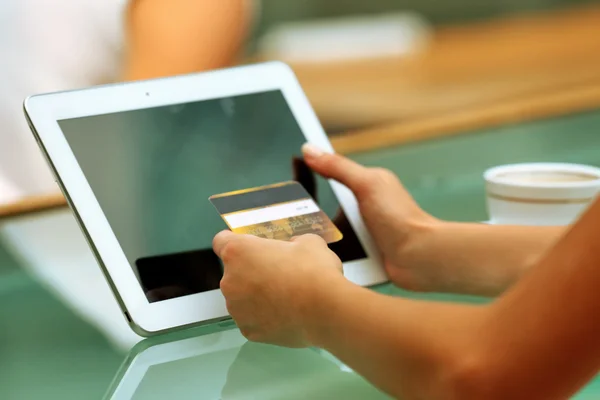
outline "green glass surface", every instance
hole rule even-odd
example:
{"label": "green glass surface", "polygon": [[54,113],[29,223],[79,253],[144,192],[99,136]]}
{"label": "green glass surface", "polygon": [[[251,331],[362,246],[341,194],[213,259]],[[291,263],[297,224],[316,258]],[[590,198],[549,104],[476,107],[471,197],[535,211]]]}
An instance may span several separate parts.
{"label": "green glass surface", "polygon": [[[224,328],[216,326],[176,333],[144,341],[126,354],[115,349],[95,330],[76,316],[73,312],[27,273],[2,245],[0,240],[0,399],[100,399],[116,388],[135,359],[161,345],[218,334]],[[523,161],[560,161],[582,163],[600,166],[600,112],[591,112],[565,117],[483,130],[460,136],[353,155],[356,160],[366,164],[384,166],[398,173],[408,188],[425,208],[438,217],[457,220],[482,220],[486,218],[482,173],[488,166]],[[252,398],[271,399],[322,398],[377,399],[386,398],[359,377],[344,368],[331,356],[313,349],[293,350],[249,344],[235,347],[219,355],[182,358],[178,361],[148,369],[148,376],[134,398],[150,399],[161,390],[170,389],[170,399],[200,398],[209,387],[214,398]],[[472,297],[409,293],[384,285],[376,289],[385,293],[412,297],[453,301],[482,302],[486,300]],[[587,399],[600,398],[600,380],[595,380],[574,398]]]}

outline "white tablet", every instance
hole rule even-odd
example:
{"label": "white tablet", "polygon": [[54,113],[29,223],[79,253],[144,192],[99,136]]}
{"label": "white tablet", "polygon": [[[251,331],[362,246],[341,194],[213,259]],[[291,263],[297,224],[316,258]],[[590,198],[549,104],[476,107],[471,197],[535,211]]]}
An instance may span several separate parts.
{"label": "white tablet", "polygon": [[363,287],[384,282],[386,278],[376,251],[360,217],[355,199],[347,188],[314,175],[302,161],[300,149],[306,140],[331,151],[330,143],[291,69],[284,64],[274,62],[190,75],[33,96],[25,100],[25,111],[32,130],[100,265],[132,328],[139,334],[145,336],[183,326],[212,322],[229,318],[219,286],[223,267],[210,248],[214,234],[227,227],[207,199],[210,195],[296,179],[309,191],[342,231],[344,239],[330,246],[344,261],[345,276]]}

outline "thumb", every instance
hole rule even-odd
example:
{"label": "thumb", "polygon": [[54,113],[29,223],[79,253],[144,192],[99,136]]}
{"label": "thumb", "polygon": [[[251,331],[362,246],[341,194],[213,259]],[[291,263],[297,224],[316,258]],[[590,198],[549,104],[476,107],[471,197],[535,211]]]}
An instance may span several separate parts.
{"label": "thumb", "polygon": [[307,143],[302,146],[302,150],[306,164],[323,177],[335,180],[346,186],[356,194],[359,193],[368,181],[368,175],[369,169],[343,156],[336,154],[328,153],[311,144]]}

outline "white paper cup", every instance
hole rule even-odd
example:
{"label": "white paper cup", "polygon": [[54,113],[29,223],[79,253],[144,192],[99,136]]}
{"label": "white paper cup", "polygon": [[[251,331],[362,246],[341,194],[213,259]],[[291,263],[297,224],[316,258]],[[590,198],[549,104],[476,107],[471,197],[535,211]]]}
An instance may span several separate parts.
{"label": "white paper cup", "polygon": [[554,226],[572,224],[586,208],[593,202],[600,191],[600,168],[582,165],[561,163],[525,163],[500,166],[489,169],[484,174],[486,185],[488,212],[491,224],[541,225]]}

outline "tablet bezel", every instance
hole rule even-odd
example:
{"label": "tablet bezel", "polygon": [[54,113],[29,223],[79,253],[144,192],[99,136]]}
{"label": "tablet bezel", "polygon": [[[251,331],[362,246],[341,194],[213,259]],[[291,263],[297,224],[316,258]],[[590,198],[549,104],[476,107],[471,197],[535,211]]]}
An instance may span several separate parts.
{"label": "tablet bezel", "polygon": [[[130,325],[136,333],[146,336],[184,326],[213,322],[229,318],[220,289],[153,303],[149,303],[138,280],[104,214],[57,121],[74,118],[142,109],[276,90],[281,91],[306,140],[327,151],[334,151],[317,117],[290,67],[280,62],[270,62],[201,73],[143,81],[102,86],[79,90],[31,96],[25,100],[24,107],[31,129],[84,233]],[[363,286],[370,286],[387,281],[379,256],[360,216],[355,198],[347,188],[336,182],[330,182],[333,190],[365,250],[368,258],[344,263],[345,274],[349,280]]]}

